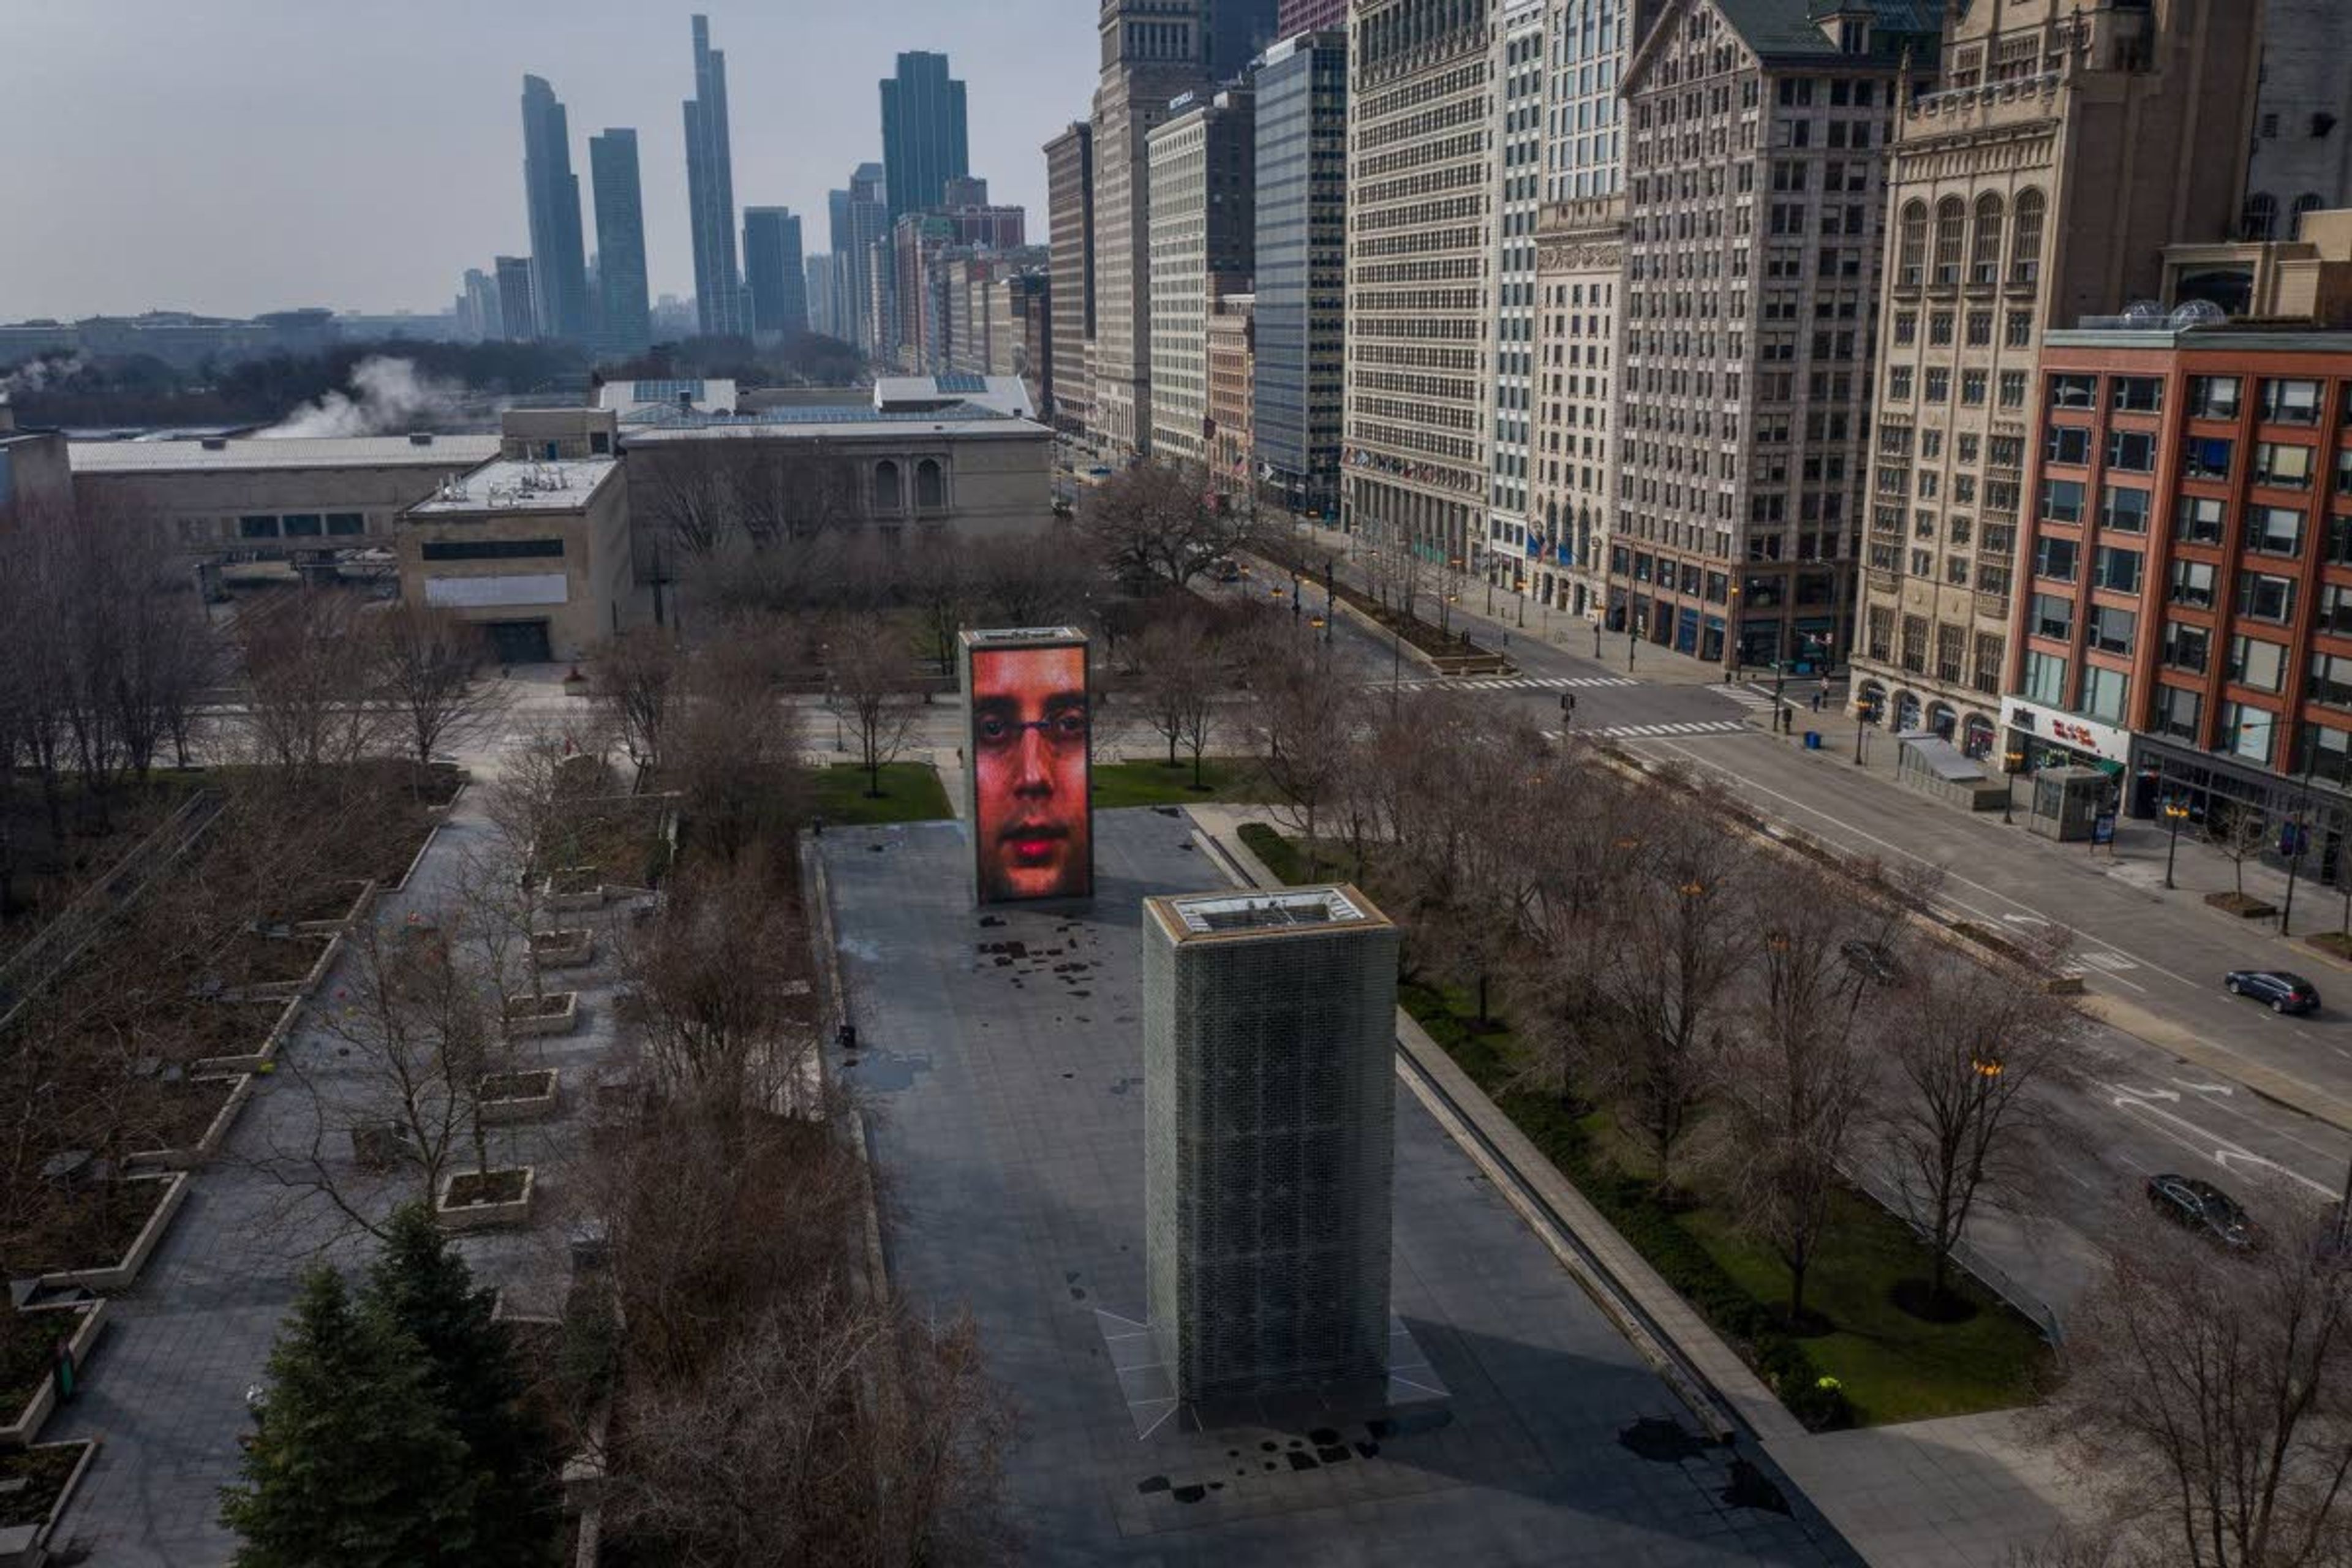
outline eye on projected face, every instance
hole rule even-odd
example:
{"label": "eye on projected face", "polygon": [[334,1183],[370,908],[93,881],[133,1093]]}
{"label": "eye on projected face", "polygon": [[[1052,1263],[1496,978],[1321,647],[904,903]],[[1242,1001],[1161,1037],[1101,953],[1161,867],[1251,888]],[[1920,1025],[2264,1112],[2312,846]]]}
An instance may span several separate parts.
{"label": "eye on projected face", "polygon": [[1083,647],[1036,648],[974,649],[971,676],[971,753],[975,787],[975,839],[982,901],[1087,895],[1092,890],[1088,785],[1089,714]]}

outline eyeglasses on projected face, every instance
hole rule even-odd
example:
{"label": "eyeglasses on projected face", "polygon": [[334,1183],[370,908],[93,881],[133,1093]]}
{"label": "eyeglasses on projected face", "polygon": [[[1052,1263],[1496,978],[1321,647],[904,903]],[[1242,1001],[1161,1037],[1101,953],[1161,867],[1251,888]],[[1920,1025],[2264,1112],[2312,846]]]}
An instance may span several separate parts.
{"label": "eyeglasses on projected face", "polygon": [[1034,730],[1045,742],[1059,752],[1084,747],[1088,732],[1088,718],[1085,707],[1075,704],[1060,708],[1039,720],[1021,721],[1001,712],[981,712],[974,723],[975,743],[987,751],[1008,751],[1018,745],[1024,732]]}

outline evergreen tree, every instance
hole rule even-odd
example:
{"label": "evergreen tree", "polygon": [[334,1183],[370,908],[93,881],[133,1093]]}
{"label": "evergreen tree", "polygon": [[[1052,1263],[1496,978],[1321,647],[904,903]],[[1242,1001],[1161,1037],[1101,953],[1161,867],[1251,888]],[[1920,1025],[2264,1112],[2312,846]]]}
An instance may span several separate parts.
{"label": "evergreen tree", "polygon": [[337,1272],[322,1267],[310,1272],[268,1363],[268,1387],[257,1437],[245,1456],[245,1483],[224,1491],[223,1518],[245,1541],[235,1560],[237,1568],[421,1568],[469,1562],[474,1492],[463,1442],[436,1406],[425,1359],[416,1342],[381,1312],[353,1302]]}
{"label": "evergreen tree", "polygon": [[467,1561],[481,1568],[531,1568],[552,1562],[561,1516],[556,1442],[543,1421],[523,1402],[524,1384],[510,1331],[493,1318],[494,1293],[476,1286],[469,1268],[421,1205],[408,1205],[394,1214],[366,1289],[365,1300],[415,1339],[423,1351],[431,1395],[467,1448],[474,1486],[473,1549]]}

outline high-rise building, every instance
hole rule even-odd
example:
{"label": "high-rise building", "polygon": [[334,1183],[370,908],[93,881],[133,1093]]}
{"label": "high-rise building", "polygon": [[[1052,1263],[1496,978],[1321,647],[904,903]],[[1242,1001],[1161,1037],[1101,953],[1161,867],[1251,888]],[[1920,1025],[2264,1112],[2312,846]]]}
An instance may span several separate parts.
{"label": "high-rise building", "polygon": [[1499,95],[1494,133],[1499,153],[1489,175],[1496,216],[1491,233],[1494,323],[1492,364],[1485,382],[1491,470],[1483,538],[1474,538],[1463,568],[1506,590],[1524,586],[1527,548],[1541,528],[1529,525],[1529,507],[1535,412],[1538,247],[1535,237],[1545,191],[1541,163],[1547,140],[1549,0],[1500,0],[1490,71]]}
{"label": "high-rise building", "polygon": [[1253,79],[1256,96],[1253,435],[1257,463],[1293,509],[1336,512],[1342,426],[1346,268],[1347,64],[1345,32],[1323,31],[1288,37],[1269,48]]}
{"label": "high-rise building", "polygon": [[498,257],[494,258],[494,273],[502,337],[508,342],[530,342],[540,336],[532,289],[532,265],[530,258]]}
{"label": "high-rise building", "polygon": [[578,180],[570,162],[566,110],[544,79],[526,75],[520,100],[525,147],[524,170],[539,336],[576,342],[587,342],[590,320]]}
{"label": "high-rise building", "polygon": [[[1902,0],[1761,5],[1696,0],[1660,21],[1627,64],[1629,232],[1620,335],[1620,508],[1607,564],[1611,618],[1654,642],[1720,664],[1822,668],[1846,637],[1870,412],[1873,314],[1881,268],[1885,129],[1917,61],[1934,58],[1936,10]],[[1725,154],[1701,162],[1693,149],[1720,145]]]}
{"label": "high-rise building", "polygon": [[599,296],[602,305],[601,342],[605,351],[623,357],[643,353],[652,342],[639,163],[635,132],[631,129],[608,129],[589,142],[598,247]]}
{"label": "high-rise building", "polygon": [[1388,1370],[1395,1097],[1393,1072],[1397,929],[1352,887],[1147,898],[1142,920],[1147,1285],[1150,1328],[1180,1401],[1194,1401],[1379,1378]]}
{"label": "high-rise building", "polygon": [[2352,206],[2352,73],[2344,64],[2352,55],[2352,8],[2336,0],[2266,0],[2263,11],[2263,62],[2250,171],[2239,231],[2241,237],[2254,241],[2297,238],[2303,214]]}
{"label": "high-rise building", "polygon": [[888,237],[888,219],[881,164],[867,163],[856,167],[846,189],[829,192],[830,244],[835,259],[835,335],[872,353],[877,353],[875,331],[876,247]]}
{"label": "high-rise building", "polygon": [[502,340],[506,335],[495,278],[478,268],[467,268],[463,276],[469,323],[476,341],[486,342]]}
{"label": "high-rise building", "polygon": [[838,336],[834,311],[835,257],[830,252],[807,255],[804,259],[804,293],[810,331],[830,336]]}
{"label": "high-rise building", "polygon": [[945,205],[947,181],[969,175],[965,83],[950,77],[948,56],[926,51],[900,52],[894,76],[879,82],[885,176],[889,214],[893,221],[903,215]]}
{"label": "high-rise building", "polygon": [[1605,600],[1605,563],[1617,507],[1618,344],[1626,227],[1622,112],[1617,91],[1624,60],[1663,6],[1663,0],[1550,0],[1549,80],[1543,165],[1546,200],[1537,217],[1535,426],[1529,465],[1525,589],[1543,605],[1598,618]]}
{"label": "high-rise building", "polygon": [[1278,0],[1200,0],[1202,26],[1203,64],[1209,84],[1219,87],[1239,82],[1255,58],[1277,37]]}
{"label": "high-rise building", "polygon": [[1087,363],[1094,331],[1094,198],[1091,125],[1082,121],[1073,123],[1043,147],[1047,162],[1052,279],[1051,299],[1054,364],[1049,415],[1057,428],[1073,433],[1084,431],[1091,420]]}
{"label": "high-rise building", "polygon": [[742,258],[752,307],[751,331],[761,338],[788,338],[806,331],[808,319],[800,219],[784,207],[751,207],[744,210]]}
{"label": "high-rise building", "polygon": [[1489,137],[1494,0],[1359,0],[1352,16],[1348,181],[1349,244],[1342,507],[1349,527],[1436,569],[1459,564],[1484,532],[1490,456],[1484,416],[1495,316],[1490,268],[1494,203]]}
{"label": "high-rise building", "polygon": [[[2352,210],[2307,212],[2298,241],[2169,247],[2163,259],[2162,310],[2087,318],[2043,334],[2029,421],[2029,494],[2019,553],[2034,578],[2020,594],[2000,712],[2001,749],[2021,772],[2056,765],[2093,766],[2130,781],[2123,807],[2144,817],[2174,802],[2209,826],[2233,817],[2266,826],[2260,837],[2277,847],[2284,822],[2308,826],[2305,869],[2344,884],[2352,803],[2352,587],[2337,582],[2352,530]],[[2226,313],[2210,298],[2224,291],[2235,301]]]}
{"label": "high-rise building", "polygon": [[1345,31],[1348,20],[1349,0],[1279,0],[1276,37],[1286,39],[1309,31]]}
{"label": "high-rise building", "polygon": [[1968,9],[1942,45],[1940,89],[1902,104],[1894,121],[1889,195],[1863,197],[1895,226],[1879,307],[1877,388],[1853,689],[1866,712],[1907,730],[1927,725],[1981,755],[1993,747],[2004,669],[2011,664],[2011,606],[2032,563],[2019,556],[2035,368],[2043,332],[2158,291],[2161,250],[2168,242],[2226,239],[2236,225],[2252,121],[2258,27],[2255,9],[2222,0],[2177,0],[2159,5],[2013,0]]}
{"label": "high-rise building", "polygon": [[1205,461],[1207,418],[1206,332],[1212,293],[1247,291],[1255,246],[1254,184],[1255,113],[1252,93],[1239,87],[1172,103],[1171,119],[1152,132],[1149,142],[1149,176],[1151,190],[1150,250],[1151,451],[1167,460]]}
{"label": "high-rise building", "polygon": [[1223,292],[1212,294],[1205,323],[1204,363],[1206,384],[1202,458],[1214,487],[1223,493],[1244,497],[1255,494],[1260,468],[1254,448],[1255,298],[1248,292]]}
{"label": "high-rise building", "polygon": [[1272,31],[1275,0],[1105,0],[1099,13],[1102,71],[1094,103],[1096,353],[1090,382],[1096,438],[1115,456],[1148,451],[1150,436],[1148,137],[1167,117],[1171,100],[1212,85],[1210,37],[1263,38]]}
{"label": "high-rise building", "polygon": [[967,175],[950,177],[943,182],[940,198],[937,205],[943,210],[968,207],[982,207],[990,205],[988,181],[984,178]]}
{"label": "high-rise building", "polygon": [[747,331],[744,293],[738,267],[724,51],[710,48],[707,16],[697,15],[691,18],[696,95],[683,104],[691,232],[698,330],[706,335],[743,336]]}

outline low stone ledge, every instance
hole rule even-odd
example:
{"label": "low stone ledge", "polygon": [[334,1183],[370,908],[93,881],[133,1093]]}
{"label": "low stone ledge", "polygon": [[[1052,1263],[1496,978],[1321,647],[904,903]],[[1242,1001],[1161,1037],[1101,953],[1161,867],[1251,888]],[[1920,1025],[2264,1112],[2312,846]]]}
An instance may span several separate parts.
{"label": "low stone ledge", "polygon": [[[79,1320],[66,1341],[76,1370],[84,1366],[108,1317],[111,1302],[101,1297],[86,1301],[17,1310],[20,1319],[76,1317]],[[32,1446],[57,1403],[58,1396],[54,1375],[45,1376],[29,1400],[0,1431],[0,1451],[19,1450]]]}
{"label": "low stone ledge", "polygon": [[38,1278],[41,1288],[47,1289],[84,1289],[100,1292],[125,1290],[131,1287],[157,1247],[184,1202],[190,1178],[186,1172],[176,1171],[162,1175],[128,1178],[129,1185],[161,1184],[163,1191],[155,1207],[121,1258],[110,1264],[49,1272]]}

